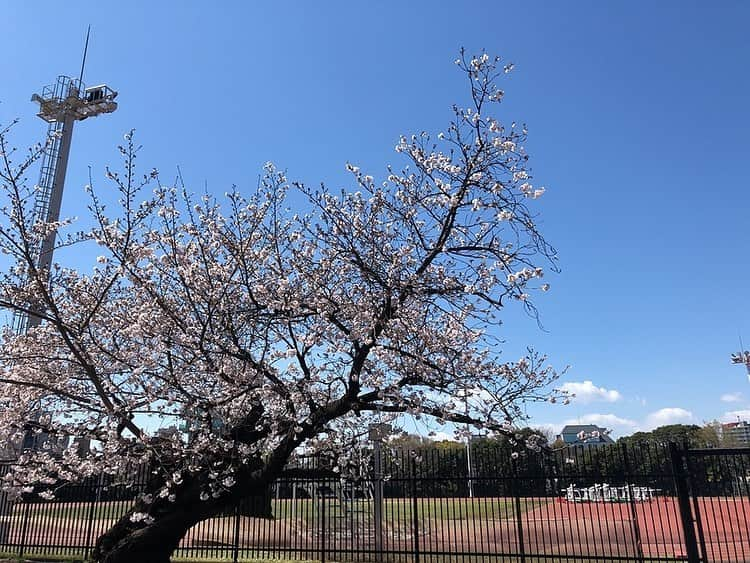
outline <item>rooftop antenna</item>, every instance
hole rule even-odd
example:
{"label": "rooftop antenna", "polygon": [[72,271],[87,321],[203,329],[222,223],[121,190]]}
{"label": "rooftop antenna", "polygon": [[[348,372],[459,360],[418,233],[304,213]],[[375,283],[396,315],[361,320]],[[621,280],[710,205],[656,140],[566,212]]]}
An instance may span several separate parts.
{"label": "rooftop antenna", "polygon": [[[82,81],[89,41],[90,25],[87,32],[79,80],[64,75],[58,76],[55,84],[44,87],[41,94],[33,94],[31,100],[39,104],[39,117],[49,124],[41,161],[40,179],[37,185],[33,216],[33,223],[53,223],[59,220],[64,185],[72,138],[73,127],[76,122],[105,113],[111,113],[117,109],[116,97],[117,93],[105,84],[85,88]],[[37,271],[48,281],[56,239],[56,231],[52,230],[46,236],[34,253]],[[25,334],[29,329],[41,324],[41,315],[44,311],[40,308],[37,315],[20,312],[14,313],[13,328],[17,334]]]}
{"label": "rooftop antenna", "polygon": [[82,60],[81,69],[79,77],[79,82],[80,84],[83,80],[84,71],[87,53],[91,26],[89,23],[87,30],[86,38],[85,43]]}
{"label": "rooftop antenna", "polygon": [[734,364],[744,364],[746,368],[748,379],[750,382],[750,351],[744,349],[742,341],[741,334],[739,337],[740,349],[739,353],[733,354],[731,356],[731,362]]}

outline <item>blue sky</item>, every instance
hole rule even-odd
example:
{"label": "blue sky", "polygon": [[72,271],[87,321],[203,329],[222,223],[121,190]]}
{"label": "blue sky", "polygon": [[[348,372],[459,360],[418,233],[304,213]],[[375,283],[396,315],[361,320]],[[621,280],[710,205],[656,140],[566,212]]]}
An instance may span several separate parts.
{"label": "blue sky", "polygon": [[750,419],[750,384],[741,368],[728,363],[742,333],[750,348],[748,230],[750,207],[747,166],[750,128],[748,61],[750,57],[750,5],[740,1],[700,2],[221,2],[100,3],[94,2],[4,2],[0,66],[0,122],[22,118],[14,134],[19,147],[41,140],[45,128],[28,98],[60,74],[78,75],[85,25],[93,25],[85,81],[90,84],[106,82],[120,92],[118,112],[81,123],[76,130],[62,214],[81,215],[89,166],[100,185],[105,163],[117,164],[116,145],[131,127],[144,145],[141,166],[156,166],[168,177],[179,165],[188,184],[222,193],[232,184],[253,188],[263,162],[272,159],[296,179],[338,187],[346,185],[345,161],[353,162],[377,176],[398,160],[392,149],[400,133],[441,130],[450,118],[450,104],[465,99],[464,83],[452,64],[459,47],[485,49],[515,63],[499,118],[527,122],[535,182],[547,187],[541,216],[544,233],[559,251],[563,273],[551,278],[552,290],[538,302],[546,332],[518,311],[510,310],[502,333],[508,358],[515,358],[530,344],[548,353],[555,366],[571,365],[563,380],[581,392],[572,406],[530,406],[532,422],[558,427],[567,421],[599,422],[621,434],[667,422],[700,422],[744,411]]}

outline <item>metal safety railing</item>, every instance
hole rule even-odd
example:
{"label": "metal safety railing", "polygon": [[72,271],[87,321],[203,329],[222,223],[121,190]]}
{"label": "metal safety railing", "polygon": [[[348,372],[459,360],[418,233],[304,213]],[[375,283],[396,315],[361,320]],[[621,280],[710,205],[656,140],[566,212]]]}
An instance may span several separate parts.
{"label": "metal safety railing", "polygon": [[[203,560],[276,560],[449,562],[633,561],[750,562],[750,450],[691,450],[679,445],[653,444],[574,448],[512,457],[509,448],[489,442],[472,444],[470,472],[464,447],[408,451],[383,447],[379,459],[370,458],[355,476],[341,478],[325,471],[319,459],[300,460],[295,467],[295,476],[282,478],[250,499],[243,499],[233,508],[197,524],[186,534],[174,556]],[[59,555],[88,557],[97,537],[127,511],[137,494],[147,489],[147,468],[135,468],[128,487],[116,484],[118,479],[101,477],[61,487],[54,502],[30,498],[17,502],[0,501],[0,551],[15,555]],[[585,499],[569,495],[574,490],[591,491]]]}

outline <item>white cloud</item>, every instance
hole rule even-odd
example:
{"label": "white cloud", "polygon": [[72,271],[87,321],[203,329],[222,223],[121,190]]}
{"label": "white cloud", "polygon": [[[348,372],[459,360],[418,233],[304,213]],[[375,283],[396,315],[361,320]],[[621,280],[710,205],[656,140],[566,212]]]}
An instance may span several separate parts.
{"label": "white cloud", "polygon": [[612,389],[608,389],[594,385],[592,381],[588,380],[581,382],[568,382],[564,383],[560,386],[560,390],[575,395],[574,401],[586,404],[597,401],[610,402],[615,402],[621,400],[622,396],[619,391]]}
{"label": "white cloud", "polygon": [[720,397],[721,401],[726,402],[740,402],[743,400],[741,391],[734,393],[725,393]]}
{"label": "white cloud", "polygon": [[741,420],[750,420],[750,409],[740,409],[742,410],[737,410],[726,412],[721,416],[721,421],[726,423],[727,422],[737,422],[738,418]]}
{"label": "white cloud", "polygon": [[595,413],[591,413],[572,419],[566,421],[566,424],[593,424],[604,427],[609,428],[617,426],[624,426],[634,428],[638,426],[637,422],[630,419],[620,417],[611,413],[605,414]]}
{"label": "white cloud", "polygon": [[666,407],[653,412],[646,417],[644,425],[645,429],[650,430],[660,426],[682,423],[687,423],[693,421],[693,413],[682,408],[676,407]]}

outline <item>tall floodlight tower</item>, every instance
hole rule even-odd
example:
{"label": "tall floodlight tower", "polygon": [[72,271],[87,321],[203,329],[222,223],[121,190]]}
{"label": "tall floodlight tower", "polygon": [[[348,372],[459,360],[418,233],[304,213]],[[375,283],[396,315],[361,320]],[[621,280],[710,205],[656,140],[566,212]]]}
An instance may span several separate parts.
{"label": "tall floodlight tower", "polygon": [[[34,94],[31,99],[39,105],[39,111],[37,115],[49,124],[45,148],[42,156],[40,178],[38,183],[33,216],[35,222],[55,222],[59,220],[65,178],[71,143],[74,123],[104,113],[111,113],[117,109],[116,97],[117,93],[105,84],[85,88],[82,82],[83,69],[79,80],[66,76],[59,76],[55,84],[45,87],[41,94]],[[53,231],[49,232],[36,251],[35,258],[37,270],[48,278],[53,256],[57,232]],[[31,327],[37,326],[41,321],[40,317],[32,314],[16,313],[13,320],[13,327],[17,334],[23,334]]]}

